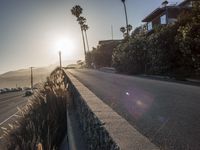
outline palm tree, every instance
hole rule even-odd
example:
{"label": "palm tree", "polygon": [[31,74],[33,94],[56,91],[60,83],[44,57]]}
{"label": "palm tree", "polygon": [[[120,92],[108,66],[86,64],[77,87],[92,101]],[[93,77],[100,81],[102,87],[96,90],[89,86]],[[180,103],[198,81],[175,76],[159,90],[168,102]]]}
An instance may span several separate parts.
{"label": "palm tree", "polygon": [[72,16],[73,14],[77,19],[78,23],[79,22],[81,30],[83,42],[84,50],[85,57],[86,55],[86,49],[84,36],[82,26],[86,21],[86,19],[85,18],[80,16],[82,14],[82,10],[84,10],[80,7],[82,6],[77,5],[75,6],[71,9]]}
{"label": "palm tree", "polygon": [[86,18],[85,18],[81,16],[77,18],[77,20],[81,27],[86,23]]}
{"label": "palm tree", "polygon": [[130,32],[132,29],[133,28],[132,25],[129,24],[127,27],[128,31]]}
{"label": "palm tree", "polygon": [[80,17],[81,13],[82,15],[83,8],[82,10],[81,6],[77,5],[75,5],[71,10],[72,15],[76,16],[77,18]]}
{"label": "palm tree", "polygon": [[126,30],[125,27],[121,27],[120,30],[120,31],[124,34]]}
{"label": "palm tree", "polygon": [[126,19],[126,25],[127,35],[129,36],[128,23],[127,9],[126,8],[125,0],[121,0],[124,6],[125,15]]}
{"label": "palm tree", "polygon": [[83,26],[84,26],[86,22],[86,18],[85,18],[81,16],[78,18],[77,19],[77,20],[80,26],[83,40],[84,48],[84,52],[86,56],[86,48],[85,41],[84,32],[83,34],[84,29]]}
{"label": "palm tree", "polygon": [[88,50],[89,53],[89,45],[88,41],[87,32],[86,32],[89,28],[89,26],[85,24],[84,23],[82,27],[84,32],[85,32],[85,36]]}

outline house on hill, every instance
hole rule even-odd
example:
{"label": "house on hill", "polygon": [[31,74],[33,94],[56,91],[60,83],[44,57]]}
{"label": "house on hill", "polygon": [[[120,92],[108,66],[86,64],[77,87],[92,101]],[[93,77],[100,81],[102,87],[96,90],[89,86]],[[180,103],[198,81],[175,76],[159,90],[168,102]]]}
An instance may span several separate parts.
{"label": "house on hill", "polygon": [[178,4],[169,4],[168,1],[164,1],[161,6],[156,9],[153,11],[141,21],[146,23],[146,30],[149,31],[153,30],[156,26],[163,25],[171,24],[177,21],[179,15],[184,12],[189,11],[191,10],[192,6],[192,1],[190,0],[184,0],[184,1]]}

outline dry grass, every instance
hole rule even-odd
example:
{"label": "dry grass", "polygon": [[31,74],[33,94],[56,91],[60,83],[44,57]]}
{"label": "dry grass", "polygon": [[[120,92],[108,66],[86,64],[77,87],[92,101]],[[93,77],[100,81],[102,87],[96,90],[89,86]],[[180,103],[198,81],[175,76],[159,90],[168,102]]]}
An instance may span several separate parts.
{"label": "dry grass", "polygon": [[56,69],[50,76],[45,84],[43,89],[36,93],[34,95],[29,102],[26,107],[20,110],[19,116],[16,122],[9,127],[8,129],[4,129],[4,137],[6,140],[6,145],[8,150],[14,150],[12,149],[21,150],[29,150],[42,149],[46,150],[59,149],[59,146],[63,138],[67,131],[66,122],[66,110],[67,92],[63,80],[64,77],[62,71]]}

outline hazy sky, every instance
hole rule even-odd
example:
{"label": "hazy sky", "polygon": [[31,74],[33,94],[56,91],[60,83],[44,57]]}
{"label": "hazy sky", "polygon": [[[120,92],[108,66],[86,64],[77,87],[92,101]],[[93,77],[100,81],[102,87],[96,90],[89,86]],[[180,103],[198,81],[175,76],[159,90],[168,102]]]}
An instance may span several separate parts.
{"label": "hazy sky", "polygon": [[[114,31],[114,38],[119,39],[123,37],[119,30],[119,28],[125,24],[124,11],[121,0],[0,0],[0,74],[7,71],[30,67],[31,66],[37,67],[42,66],[47,66],[58,61],[58,50],[62,48],[64,60],[74,60],[83,59],[83,49],[80,28],[76,21],[75,17],[71,15],[70,9],[76,4],[82,5],[83,11],[83,15],[87,18],[87,22],[90,28],[88,34],[90,48],[96,46],[99,40],[111,39],[111,25],[113,25]],[[162,3],[162,0],[126,0],[129,22],[131,24],[135,27],[140,25],[143,18]],[[171,0],[168,2],[179,2],[182,0]],[[68,46],[65,45],[62,41],[66,42]]]}

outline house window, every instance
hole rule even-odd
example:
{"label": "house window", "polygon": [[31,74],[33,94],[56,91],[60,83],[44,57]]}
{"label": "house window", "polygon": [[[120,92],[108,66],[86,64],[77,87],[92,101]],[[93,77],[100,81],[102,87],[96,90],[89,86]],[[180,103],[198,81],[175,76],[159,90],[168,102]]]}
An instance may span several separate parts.
{"label": "house window", "polygon": [[147,25],[148,32],[150,30],[152,30],[152,22],[148,22]]}
{"label": "house window", "polygon": [[163,24],[167,24],[166,19],[166,15],[164,15],[160,17],[160,23]]}

